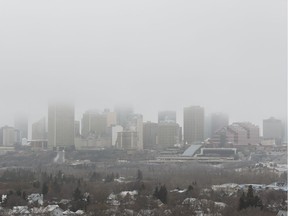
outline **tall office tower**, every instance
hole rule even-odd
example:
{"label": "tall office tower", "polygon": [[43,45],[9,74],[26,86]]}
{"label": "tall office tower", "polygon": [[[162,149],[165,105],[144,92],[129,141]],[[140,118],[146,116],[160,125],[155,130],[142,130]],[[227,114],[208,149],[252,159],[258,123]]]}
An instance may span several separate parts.
{"label": "tall office tower", "polygon": [[55,103],[53,104],[49,104],[48,111],[48,148],[60,147],[67,148],[75,147],[74,144],[74,124],[75,118],[74,109],[74,105],[69,103]]}
{"label": "tall office tower", "polygon": [[212,137],[211,128],[211,115],[205,115],[204,120],[204,139],[210,138]]}
{"label": "tall office tower", "polygon": [[192,106],[184,108],[183,123],[184,121],[184,144],[191,144],[199,142],[202,142],[204,139],[204,108],[203,108],[199,106]]}
{"label": "tall office tower", "polygon": [[38,121],[32,124],[32,140],[46,140],[47,138],[47,129],[46,118],[44,117],[42,118]]}
{"label": "tall office tower", "polygon": [[0,141],[2,146],[13,146],[18,143],[17,142],[18,130],[12,127],[6,126],[5,126],[0,129],[1,132],[0,133],[1,140]]}
{"label": "tall office tower", "polygon": [[128,106],[116,106],[115,109],[117,121],[117,124],[123,126],[125,128],[127,128],[129,122],[131,117],[133,114],[133,108]]}
{"label": "tall office tower", "polygon": [[113,125],[117,125],[117,121],[116,114],[115,112],[111,112],[109,109],[105,109],[104,112],[105,116],[106,114],[106,118],[107,122],[106,123],[107,127],[109,127]]}
{"label": "tall office tower", "polygon": [[243,128],[247,133],[247,141],[248,145],[258,145],[260,142],[259,127],[249,122],[238,122],[233,124],[237,124]]}
{"label": "tall office tower", "polygon": [[273,117],[271,117],[268,119],[263,120],[263,138],[268,139],[274,139],[277,145],[282,143],[283,133],[283,126],[282,121]]}
{"label": "tall office tower", "polygon": [[211,116],[211,133],[212,135],[218,130],[229,125],[229,119],[228,115],[221,113],[213,113]]}
{"label": "tall office tower", "polygon": [[172,122],[176,123],[176,111],[159,111],[158,114],[158,123],[165,122]]}
{"label": "tall office tower", "polygon": [[137,133],[137,149],[139,150],[143,149],[143,116],[140,114],[134,114],[131,118],[130,122],[128,123],[129,125],[129,130],[138,132]]}
{"label": "tall office tower", "polygon": [[143,124],[143,148],[146,149],[155,149],[157,148],[158,130],[158,124],[156,123],[151,122],[147,122]]}
{"label": "tall office tower", "polygon": [[94,137],[94,138],[102,136],[106,134],[107,128],[107,118],[105,114],[100,114],[99,112],[92,110],[88,110],[83,114],[82,121],[81,130],[82,128],[82,136],[85,138],[90,137]]}
{"label": "tall office tower", "polygon": [[20,134],[20,136],[18,142],[22,143],[22,139],[24,138],[28,139],[28,117],[24,114],[17,114],[15,117],[14,121],[14,125],[15,129],[19,130]]}
{"label": "tall office tower", "polygon": [[162,149],[168,148],[180,143],[181,131],[181,129],[177,123],[169,122],[163,122],[158,124],[158,141],[157,148]]}
{"label": "tall office tower", "polygon": [[80,137],[80,121],[75,121],[74,124],[74,136],[76,137]]}

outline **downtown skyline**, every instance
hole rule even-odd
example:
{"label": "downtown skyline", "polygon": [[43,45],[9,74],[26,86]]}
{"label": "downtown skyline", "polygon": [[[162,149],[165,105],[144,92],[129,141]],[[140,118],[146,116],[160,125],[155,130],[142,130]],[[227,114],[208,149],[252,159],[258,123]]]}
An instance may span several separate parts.
{"label": "downtown skyline", "polygon": [[0,125],[12,124],[14,112],[27,112],[32,122],[42,117],[47,111],[47,101],[56,97],[74,99],[77,120],[86,109],[93,108],[103,109],[107,107],[113,109],[114,105],[120,103],[132,104],[135,111],[143,114],[144,120],[156,121],[158,110],[176,110],[179,124],[182,125],[182,107],[197,105],[205,107],[206,113],[220,112],[227,113],[232,121],[250,121],[260,126],[262,120],[273,116],[279,119],[287,119],[287,25],[285,5],[283,1],[272,2],[268,0],[240,1],[229,1],[225,0],[204,2],[188,1],[181,4],[172,1],[138,2],[127,0],[121,3],[116,1],[112,4],[92,1],[79,5],[77,1],[69,1],[69,4],[50,1],[42,4],[36,1],[14,3],[9,1],[0,2],[0,24],[2,31],[0,43],[0,96],[1,100],[0,113]]}

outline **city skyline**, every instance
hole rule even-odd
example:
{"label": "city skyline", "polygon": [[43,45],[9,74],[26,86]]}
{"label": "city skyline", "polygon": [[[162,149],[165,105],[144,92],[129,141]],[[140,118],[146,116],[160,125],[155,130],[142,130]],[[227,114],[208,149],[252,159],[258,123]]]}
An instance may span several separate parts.
{"label": "city skyline", "polygon": [[189,215],[254,216],[282,216],[287,214],[288,205],[287,122],[288,95],[287,54],[287,0],[212,0],[198,1],[144,0],[80,1],[76,0],[50,1],[29,0],[25,1],[0,1],[0,169],[0,215],[114,215],[121,216],[134,215],[185,216]]}
{"label": "city skyline", "polygon": [[221,0],[216,2],[211,0],[207,2],[191,1],[180,4],[168,1],[138,3],[127,0],[121,3],[116,1],[112,4],[105,2],[91,2],[79,5],[76,1],[69,1],[69,4],[48,2],[41,4],[36,1],[14,3],[6,1],[0,3],[0,25],[2,29],[0,45],[0,78],[3,82],[0,87],[0,125],[11,124],[13,112],[29,110],[29,116],[32,121],[39,119],[46,111],[47,101],[56,97],[71,98],[75,100],[76,118],[80,120],[80,115],[88,108],[110,108],[119,103],[132,103],[137,112],[142,113],[145,120],[156,121],[157,111],[164,110],[176,110],[179,123],[182,122],[182,108],[191,105],[199,105],[205,107],[206,113],[219,112],[227,113],[232,121],[243,121],[247,120],[260,125],[263,119],[273,116],[281,119],[286,118],[287,102],[287,68],[285,3],[281,1],[274,2],[266,0],[240,1]]}
{"label": "city skyline", "polygon": [[[153,117],[149,119],[147,117],[137,110],[135,110],[131,103],[126,105],[125,106],[123,103],[119,106],[127,107],[132,109],[134,113],[141,113],[143,116],[143,122],[153,122],[157,123],[158,121],[159,116],[159,112],[166,112],[162,110],[169,110],[172,112],[176,111],[176,123],[178,123],[182,128],[184,123],[183,120],[183,113],[184,115],[183,109],[184,107],[180,110],[165,109],[159,110],[154,110],[154,115],[149,115]],[[259,122],[252,121],[246,118],[246,119],[234,119],[230,117],[227,113],[222,111],[214,112],[207,112],[206,107],[202,106],[204,108],[205,112],[204,118],[210,118],[211,116],[216,114],[216,115],[220,113],[226,115],[231,123],[234,122],[251,122],[259,126],[260,130],[260,135],[263,135],[263,120],[265,119],[272,118],[270,117],[275,118],[281,120],[284,124],[287,119],[285,118],[281,118],[271,115],[259,120]],[[75,121],[80,121],[80,123],[82,119],[84,114],[88,111],[93,111],[99,114],[104,114],[108,110],[114,113],[118,106],[120,105],[116,105],[112,106],[112,109],[105,107],[101,109],[100,108],[92,107],[94,108],[89,107],[85,108],[83,112],[77,111],[77,107],[75,104]],[[28,112],[25,114],[28,119],[28,137],[30,137],[31,139],[32,133],[31,135],[32,129],[32,125],[40,119],[44,118],[48,119],[48,104],[47,102],[46,112],[39,113],[36,118],[29,118]],[[10,121],[5,121],[7,122],[3,124],[0,118],[0,127],[7,126],[14,126],[13,122],[15,122],[15,116],[11,115],[10,117]],[[206,122],[204,123],[205,127],[210,127],[208,123]],[[24,114],[20,112],[15,115],[21,113],[23,116]],[[63,100],[66,101],[70,101],[71,103],[71,100]],[[60,102],[60,100],[56,101]],[[194,105],[197,106],[199,105]]]}

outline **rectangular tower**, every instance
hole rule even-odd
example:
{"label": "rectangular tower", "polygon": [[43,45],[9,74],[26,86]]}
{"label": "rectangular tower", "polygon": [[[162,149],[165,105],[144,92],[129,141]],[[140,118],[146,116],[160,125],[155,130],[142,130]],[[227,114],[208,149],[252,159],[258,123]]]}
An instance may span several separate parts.
{"label": "rectangular tower", "polygon": [[69,103],[53,103],[55,104],[50,104],[48,108],[48,147],[51,148],[56,147],[60,147],[67,148],[74,147],[74,113],[74,105]]}
{"label": "rectangular tower", "polygon": [[199,106],[192,106],[184,108],[184,114],[183,119],[184,125],[184,144],[191,144],[199,142],[202,142],[204,139],[204,108]]}

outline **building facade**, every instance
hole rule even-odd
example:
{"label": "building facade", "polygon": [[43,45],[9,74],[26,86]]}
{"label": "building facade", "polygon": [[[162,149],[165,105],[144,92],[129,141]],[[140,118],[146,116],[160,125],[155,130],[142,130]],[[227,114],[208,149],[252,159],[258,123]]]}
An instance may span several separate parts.
{"label": "building facade", "polygon": [[212,135],[218,130],[224,127],[227,127],[229,124],[229,118],[227,114],[219,113],[215,113],[211,114],[211,124],[210,122],[211,128],[211,133]]}
{"label": "building facade", "polygon": [[121,131],[123,132],[118,132],[117,140],[116,145],[118,149],[125,149],[127,150],[136,149],[134,150],[138,149],[138,144],[137,146],[138,140],[137,132],[135,131]]}
{"label": "building facade", "polygon": [[32,124],[32,140],[47,140],[47,127],[46,118],[44,117],[42,118],[36,122]]}
{"label": "building facade", "polygon": [[282,121],[273,117],[271,117],[271,118],[263,120],[263,138],[266,139],[274,139],[276,144],[280,144],[282,143],[283,133],[283,125]]}
{"label": "building facade", "polygon": [[170,122],[163,122],[158,124],[158,139],[157,148],[159,149],[163,149],[171,147],[173,147],[177,144],[180,144],[181,140],[181,130],[180,126],[176,123]]}
{"label": "building facade", "polygon": [[15,129],[19,130],[19,137],[17,141],[17,142],[21,144],[22,143],[22,139],[24,138],[28,139],[28,119],[27,115],[23,114],[18,114],[17,116],[16,114],[14,121],[14,125]]}
{"label": "building facade", "polygon": [[13,127],[5,126],[0,129],[0,145],[5,146],[13,146],[19,143],[17,143],[17,142],[19,134],[19,131]]}
{"label": "building facade", "polygon": [[192,106],[184,108],[183,116],[184,138],[184,144],[193,144],[201,142],[204,140],[204,108],[199,106]]}
{"label": "building facade", "polygon": [[100,137],[105,135],[107,131],[107,117],[105,113],[100,113],[96,111],[92,110],[88,110],[83,114],[81,127],[82,126],[81,130],[81,134],[84,138],[93,137]]}
{"label": "building facade", "polygon": [[74,136],[76,137],[80,137],[81,136],[80,131],[80,121],[75,121],[74,124]]}
{"label": "building facade", "polygon": [[158,125],[157,123],[149,122],[145,122],[143,125],[143,148],[146,149],[155,149],[157,148],[158,132]]}
{"label": "building facade", "polygon": [[238,122],[222,128],[214,133],[211,139],[210,140],[210,144],[214,147],[223,147],[244,146],[255,145],[259,145],[260,141],[259,131],[259,127],[251,123],[247,122]]}
{"label": "building facade", "polygon": [[117,121],[117,125],[121,125],[125,130],[127,128],[131,117],[133,114],[133,108],[129,106],[117,106],[116,105],[115,110]]}
{"label": "building facade", "polygon": [[73,104],[65,103],[56,103],[52,104],[49,104],[48,111],[48,148],[56,148],[54,147],[68,148],[75,147],[74,142],[74,123],[75,121],[74,106]]}

